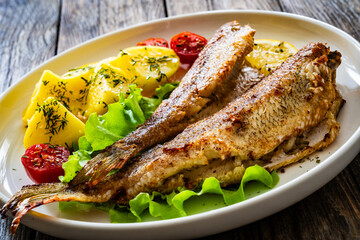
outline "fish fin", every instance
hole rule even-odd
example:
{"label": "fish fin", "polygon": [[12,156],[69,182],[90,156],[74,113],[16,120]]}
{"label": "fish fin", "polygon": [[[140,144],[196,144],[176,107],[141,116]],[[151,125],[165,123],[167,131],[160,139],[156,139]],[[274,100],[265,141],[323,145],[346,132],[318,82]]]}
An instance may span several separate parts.
{"label": "fish fin", "polygon": [[11,234],[15,233],[18,227],[23,216],[32,209],[38,206],[46,204],[53,202],[58,201],[57,194],[55,193],[52,193],[48,194],[43,194],[27,198],[17,203],[15,208],[12,212],[15,216],[11,224],[10,230]]}
{"label": "fish fin", "polygon": [[4,205],[0,211],[1,217],[5,219],[7,211],[11,210],[15,217],[13,220],[10,230],[13,235],[20,223],[22,217],[29,211],[33,208],[38,206],[52,202],[57,201],[56,197],[58,193],[62,191],[66,188],[66,184],[60,183],[45,183],[47,184],[31,185],[26,185],[9,200],[7,204]]}
{"label": "fish fin", "polygon": [[121,169],[128,160],[133,157],[137,154],[137,149],[135,145],[129,146],[117,146],[116,144],[107,149],[101,153],[96,156],[85,165],[82,170],[79,171],[75,177],[69,184],[73,188],[81,185],[84,190],[91,189],[105,177],[109,174],[111,170],[116,169]]}
{"label": "fish fin", "polygon": [[[89,180],[91,175],[95,172],[96,172],[98,167],[106,161],[106,160],[109,156],[109,152],[105,151],[100,153],[91,160],[87,162],[83,168],[79,171],[73,179],[69,182],[69,186],[72,188],[85,184],[86,185]],[[104,175],[106,176],[107,173],[105,171]]]}
{"label": "fish fin", "polygon": [[74,190],[69,189],[68,185],[64,183],[44,183],[46,184],[30,185],[24,186],[21,190],[14,195],[9,201],[0,211],[2,218],[5,218],[8,211],[11,211],[14,216],[15,216],[12,222],[10,230],[11,233],[14,234],[19,225],[21,220],[24,215],[32,209],[36,207],[54,202],[68,201],[89,202],[104,202],[108,200],[108,198],[102,198],[98,194],[94,194],[94,196],[85,194],[85,193]]}

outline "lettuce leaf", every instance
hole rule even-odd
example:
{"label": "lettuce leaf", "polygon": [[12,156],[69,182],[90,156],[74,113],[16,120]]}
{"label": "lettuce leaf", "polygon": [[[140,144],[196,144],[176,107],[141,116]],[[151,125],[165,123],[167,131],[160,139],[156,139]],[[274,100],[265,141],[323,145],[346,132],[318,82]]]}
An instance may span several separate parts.
{"label": "lettuce leaf", "polygon": [[123,94],[120,94],[120,98],[119,102],[108,105],[108,112],[102,116],[98,116],[95,112],[91,114],[85,126],[85,135],[86,139],[90,144],[93,151],[101,150],[112,144],[118,140],[124,137],[131,132],[135,130],[137,126],[144,123],[146,119],[150,118],[153,113],[165,97],[168,97],[170,93],[174,90],[177,84],[166,84],[156,89],[157,96],[151,98],[143,97],[141,94],[141,89],[135,87],[134,85],[130,86],[130,93],[126,99]]}
{"label": "lettuce leaf", "polygon": [[[155,218],[166,219],[170,219],[186,216],[189,214],[183,204],[193,197],[197,197],[210,194],[216,194],[222,197],[225,205],[231,205],[245,200],[246,186],[249,182],[253,181],[261,183],[262,185],[255,185],[255,188],[261,189],[265,186],[270,189],[276,186],[279,181],[279,177],[275,171],[270,174],[263,168],[257,165],[246,168],[242,180],[237,189],[231,190],[227,188],[221,188],[220,183],[216,178],[212,177],[205,179],[201,185],[199,191],[181,188],[169,194],[162,194],[158,192],[148,193],[141,193],[129,202],[129,207],[115,204],[111,205],[110,203],[99,204],[87,203],[91,206],[105,211],[109,213],[110,221],[113,223],[124,223],[139,222],[143,221],[143,215],[146,213]],[[84,205],[86,203],[78,203],[79,207],[73,202],[60,202],[60,210],[72,209],[76,209],[77,211],[88,210]]]}
{"label": "lettuce leaf", "polygon": [[[221,195],[226,205],[231,205],[245,200],[245,194],[244,189],[246,184],[251,181],[256,181],[260,182],[269,188],[273,188],[278,183],[279,179],[276,172],[270,173],[263,168],[257,165],[246,168],[245,172],[238,190],[229,190],[221,188],[220,183],[216,178],[212,177],[205,179],[199,192],[197,192],[183,188],[178,189],[178,193],[173,192],[172,194],[167,195],[163,195],[157,192],[153,192],[152,194],[146,193],[141,193],[129,202],[130,207],[129,209],[137,219],[137,221],[141,221],[141,215],[145,209],[148,209],[151,216],[163,219],[175,218],[188,215],[184,209],[184,202],[193,196],[200,196],[206,194],[216,194]],[[166,202],[156,201],[156,197],[160,197],[162,200],[166,199]],[[115,218],[110,221],[115,221]]]}
{"label": "lettuce leaf", "polygon": [[79,139],[79,150],[75,152],[70,156],[68,161],[62,165],[65,172],[64,176],[60,176],[59,179],[63,182],[68,182],[72,180],[78,171],[90,160],[91,160],[95,152],[103,149],[117,141],[136,129],[137,126],[144,123],[146,119],[150,118],[153,113],[162,101],[169,96],[172,91],[178,86],[178,83],[168,83],[156,89],[156,95],[151,98],[141,96],[141,89],[132,84],[130,87],[130,92],[126,98],[121,93],[119,102],[108,105],[108,112],[101,116],[99,116],[95,113],[91,114],[85,125],[85,135]]}

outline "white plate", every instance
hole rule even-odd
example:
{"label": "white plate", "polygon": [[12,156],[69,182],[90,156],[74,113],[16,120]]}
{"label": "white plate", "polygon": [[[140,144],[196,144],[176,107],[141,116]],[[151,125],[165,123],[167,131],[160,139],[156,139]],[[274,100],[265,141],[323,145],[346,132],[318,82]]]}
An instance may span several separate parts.
{"label": "white plate", "polygon": [[312,160],[317,156],[322,162],[307,161],[289,166],[284,173],[280,173],[280,183],[275,189],[234,205],[182,218],[161,221],[126,224],[110,224],[102,214],[90,213],[85,215],[60,213],[55,204],[40,207],[25,216],[22,223],[39,231],[62,238],[81,239],[117,238],[131,239],[152,238],[161,239],[198,237],[216,233],[238,227],[260,219],[283,209],[307,196],[328,182],[347,166],[360,150],[360,112],[358,108],[360,101],[360,46],[358,42],[343,31],[317,20],[285,13],[257,11],[221,11],[202,13],[158,20],[105,35],[85,43],[58,55],[28,74],[0,98],[0,182],[0,196],[2,201],[6,201],[23,185],[31,183],[20,163],[20,158],[24,151],[22,143],[24,131],[20,116],[28,103],[35,84],[39,79],[43,70],[49,69],[58,74],[64,74],[68,69],[111,56],[115,56],[120,49],[135,45],[138,41],[151,37],[162,37],[168,39],[175,34],[186,30],[194,32],[209,38],[220,25],[235,19],[242,24],[250,24],[257,32],[255,37],[285,40],[300,48],[312,40],[328,43],[332,50],[338,50],[343,54],[342,63],[337,72],[338,86],[343,96],[347,101],[338,118],[341,125],[340,134],[333,144],[323,151],[312,156]]}

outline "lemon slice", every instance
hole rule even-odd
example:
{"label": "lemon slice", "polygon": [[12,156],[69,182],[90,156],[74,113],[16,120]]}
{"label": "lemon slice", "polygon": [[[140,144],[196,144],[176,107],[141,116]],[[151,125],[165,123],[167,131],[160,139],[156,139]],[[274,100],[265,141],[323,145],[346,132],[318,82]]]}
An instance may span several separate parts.
{"label": "lemon slice", "polygon": [[298,51],[293,45],[287,42],[278,40],[268,39],[257,39],[255,41],[253,51],[247,55],[246,59],[251,65],[251,66],[256,68],[266,75],[267,75],[274,70],[279,66],[289,57],[290,57]]}

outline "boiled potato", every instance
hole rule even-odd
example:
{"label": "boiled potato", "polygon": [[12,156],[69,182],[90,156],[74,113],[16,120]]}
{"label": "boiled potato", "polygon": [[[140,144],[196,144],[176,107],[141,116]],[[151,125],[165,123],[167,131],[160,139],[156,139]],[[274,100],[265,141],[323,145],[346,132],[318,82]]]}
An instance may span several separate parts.
{"label": "boiled potato", "polygon": [[107,110],[107,105],[114,102],[118,101],[120,92],[125,93],[129,92],[129,85],[134,84],[143,89],[142,95],[147,96],[151,96],[155,93],[155,89],[160,85],[166,83],[171,76],[176,72],[179,66],[179,59],[171,49],[159,47],[152,47],[147,46],[143,47],[136,47],[128,48],[121,52],[117,58],[110,58],[97,64],[94,73],[88,95],[87,108],[85,115],[87,118],[92,112],[96,112],[99,114],[104,114]]}
{"label": "boiled potato", "polygon": [[132,72],[115,67],[107,63],[102,63],[96,67],[93,78],[91,86],[89,86],[87,103],[87,107],[85,113],[85,117],[88,117],[91,113],[96,112],[99,114],[104,114],[107,110],[107,105],[115,102],[119,100],[119,94],[120,92],[124,93],[129,92],[129,85],[135,83],[136,76]]}
{"label": "boiled potato", "polygon": [[134,82],[136,83],[138,87],[143,89],[142,95],[151,97],[155,93],[155,89],[160,85],[164,84],[168,82],[170,77],[176,72],[180,64],[179,58],[173,50],[168,48],[152,46],[139,46],[135,47],[131,47],[121,51],[117,58],[109,63],[116,67],[133,72],[137,78]]}
{"label": "boiled potato", "polygon": [[36,110],[32,117],[28,122],[28,127],[25,133],[24,141],[24,145],[26,149],[31,146],[35,144],[44,143],[49,143],[53,145],[68,146],[72,146],[72,142],[77,142],[78,138],[84,135],[85,124],[75,116],[71,112],[66,109],[66,107],[53,97],[48,97]]}
{"label": "boiled potato", "polygon": [[91,75],[93,72],[93,66],[88,66],[86,67],[71,71],[62,77],[60,77],[49,70],[45,70],[41,78],[37,84],[32,97],[29,105],[27,109],[25,110],[23,118],[24,123],[27,124],[27,122],[33,115],[38,107],[49,97],[54,97],[58,100],[74,114],[81,118],[82,114],[85,110],[88,91],[88,88],[91,82]]}
{"label": "boiled potato", "polygon": [[43,74],[40,80],[37,84],[29,105],[24,113],[23,120],[25,124],[30,120],[38,107],[49,97],[54,97],[64,105],[67,109],[84,122],[85,122],[91,113],[96,112],[103,115],[107,110],[107,105],[112,103],[118,101],[120,92],[124,94],[129,93],[129,85],[134,84],[143,89],[142,95],[147,96],[152,96],[159,85],[166,83],[169,79],[177,70],[180,63],[179,59],[173,50],[167,48],[148,46],[126,48],[116,57],[111,57],[98,62],[86,65],[72,70],[60,77],[47,69]]}

